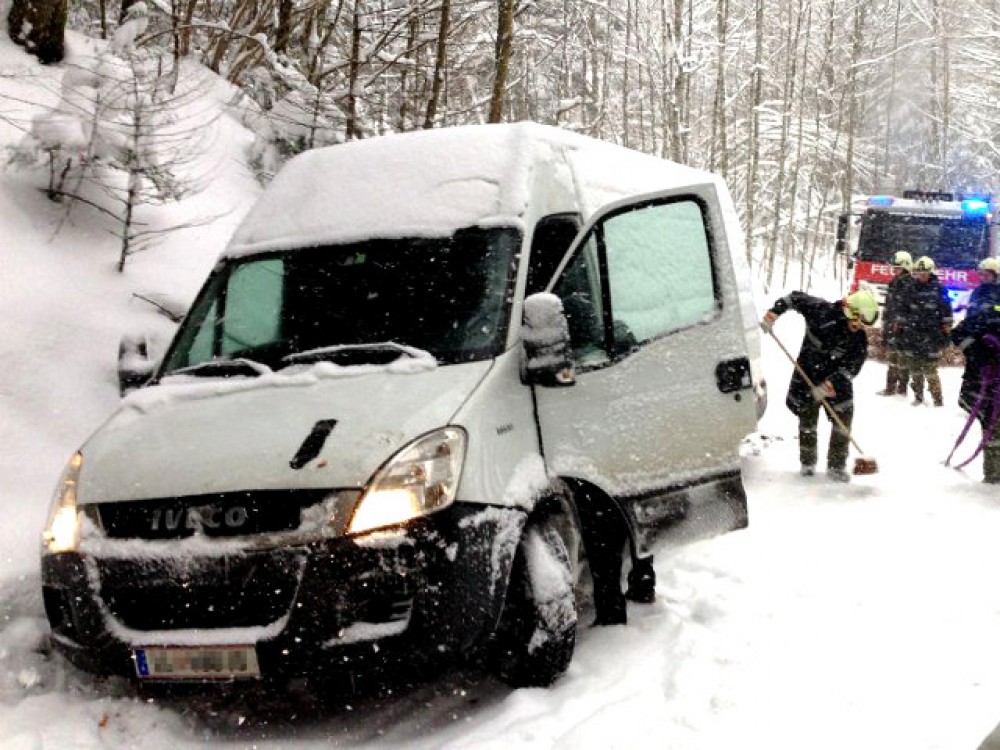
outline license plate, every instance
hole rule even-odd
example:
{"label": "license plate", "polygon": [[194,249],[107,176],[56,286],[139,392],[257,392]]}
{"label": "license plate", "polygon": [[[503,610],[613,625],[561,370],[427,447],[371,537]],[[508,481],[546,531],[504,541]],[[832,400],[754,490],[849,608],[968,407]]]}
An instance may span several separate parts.
{"label": "license plate", "polygon": [[243,677],[260,677],[260,671],[255,648],[251,646],[225,646],[221,647],[155,647],[134,649],[133,654],[136,671],[139,678],[146,679],[173,680],[224,679]]}

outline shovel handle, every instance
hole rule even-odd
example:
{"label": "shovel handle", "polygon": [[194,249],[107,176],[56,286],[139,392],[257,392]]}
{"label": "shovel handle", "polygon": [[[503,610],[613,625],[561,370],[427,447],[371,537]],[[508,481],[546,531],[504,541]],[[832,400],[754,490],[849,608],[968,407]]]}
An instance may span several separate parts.
{"label": "shovel handle", "polygon": [[[811,380],[797,361],[769,327],[768,332],[771,337],[777,344],[809,387],[814,394],[818,392],[816,386]],[[864,451],[859,446],[839,415],[835,411],[824,396],[820,395],[820,400],[830,417],[847,436],[851,443],[860,454],[864,455]]]}

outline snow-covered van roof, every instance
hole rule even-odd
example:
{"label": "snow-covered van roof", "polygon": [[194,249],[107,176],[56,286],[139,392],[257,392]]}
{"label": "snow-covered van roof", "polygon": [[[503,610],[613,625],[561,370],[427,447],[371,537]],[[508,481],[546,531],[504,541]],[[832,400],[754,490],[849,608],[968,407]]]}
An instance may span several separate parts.
{"label": "snow-covered van roof", "polygon": [[536,170],[544,169],[565,182],[566,192],[577,194],[577,204],[586,216],[604,204],[626,196],[684,185],[718,181],[714,175],[558,128],[531,123],[464,126],[394,134],[307,151],[293,158],[281,169],[235,233],[224,255],[231,257],[265,251],[350,242],[377,237],[447,236],[460,227],[518,225],[526,214]]}

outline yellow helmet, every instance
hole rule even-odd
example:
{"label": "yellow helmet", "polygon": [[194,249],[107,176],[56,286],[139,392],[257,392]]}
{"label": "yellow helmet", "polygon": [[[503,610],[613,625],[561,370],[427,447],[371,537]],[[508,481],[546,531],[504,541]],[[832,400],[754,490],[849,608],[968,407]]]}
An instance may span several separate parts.
{"label": "yellow helmet", "polygon": [[996,275],[1000,275],[1000,261],[996,258],[991,258],[983,259],[978,265],[978,269],[981,271],[991,271]]}
{"label": "yellow helmet", "polygon": [[892,264],[908,271],[910,270],[913,264],[912,257],[910,253],[906,251],[897,251],[893,257]]}
{"label": "yellow helmet", "polygon": [[852,318],[857,317],[866,325],[872,325],[878,320],[879,314],[879,305],[874,295],[867,289],[861,289],[845,297],[845,303],[844,310],[847,317]]}
{"label": "yellow helmet", "polygon": [[936,265],[933,259],[927,256],[922,256],[913,264],[913,270],[917,272],[926,272],[933,273],[936,269]]}

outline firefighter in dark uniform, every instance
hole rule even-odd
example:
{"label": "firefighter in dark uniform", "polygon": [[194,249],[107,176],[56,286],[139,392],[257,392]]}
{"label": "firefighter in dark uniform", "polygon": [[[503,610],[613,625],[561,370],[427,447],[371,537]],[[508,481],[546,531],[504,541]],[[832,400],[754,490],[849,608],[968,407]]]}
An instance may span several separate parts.
{"label": "firefighter in dark uniform", "polygon": [[[1000,394],[1000,382],[988,380],[990,374],[996,376],[996,369],[1000,367],[1000,349],[996,348],[1000,340],[1000,284],[998,280],[1000,265],[996,258],[987,258],[978,265],[981,283],[971,294],[965,318],[952,330],[950,338],[963,352],[965,363],[959,400],[960,407],[971,414],[975,413],[985,437],[991,426],[990,420]],[[983,482],[1000,485],[1000,429],[994,422],[992,439],[983,446]]]}
{"label": "firefighter in dark uniform", "polygon": [[906,290],[913,281],[911,273],[912,258],[909,252],[899,251],[893,256],[893,280],[888,284],[882,316],[882,331],[887,367],[886,384],[884,390],[877,392],[881,396],[906,395],[909,378],[909,372],[904,366],[903,358],[898,346],[898,337],[894,330],[894,326],[899,316],[899,301],[905,296]]}
{"label": "firefighter in dark uniform", "polygon": [[936,268],[933,260],[925,256],[918,259],[913,266],[914,282],[907,287],[900,299],[898,317],[894,325],[905,368],[909,369],[914,396],[914,406],[924,403],[924,387],[925,379],[935,407],[943,406],[942,388],[937,366],[947,344],[953,321],[953,314],[947,291],[934,272]]}
{"label": "firefighter in dark uniform", "polygon": [[[799,419],[799,446],[802,476],[813,476],[817,462],[817,434],[821,401],[825,399],[849,431],[853,420],[853,381],[867,358],[867,336],[863,326],[875,324],[879,314],[877,301],[870,291],[863,289],[837,301],[829,301],[801,292],[794,292],[777,300],[764,317],[762,324],[768,332],[779,316],[790,309],[802,314],[806,324],[806,331],[797,360],[798,365],[815,387],[815,393],[796,368],[792,376],[785,404]],[[846,468],[850,436],[831,419],[831,432],[827,454],[827,475],[831,480],[845,482],[851,480]]]}

